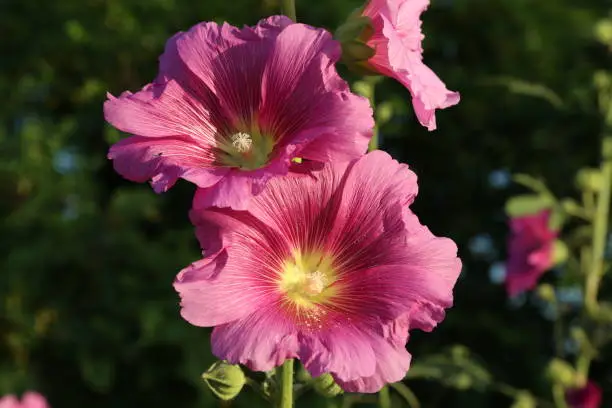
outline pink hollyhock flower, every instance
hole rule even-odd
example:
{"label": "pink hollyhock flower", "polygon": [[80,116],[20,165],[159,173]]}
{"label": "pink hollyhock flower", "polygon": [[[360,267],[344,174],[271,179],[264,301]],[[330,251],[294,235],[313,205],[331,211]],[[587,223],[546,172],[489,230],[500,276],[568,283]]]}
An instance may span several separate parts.
{"label": "pink hollyhock flower", "polygon": [[602,400],[602,391],[598,385],[591,381],[588,381],[584,387],[570,390],[566,393],[566,401],[570,408],[599,408]]}
{"label": "pink hollyhock flower", "polygon": [[376,392],[386,383],[402,380],[412,359],[405,347],[409,329],[432,330],[452,304],[452,291],[461,269],[456,246],[450,239],[435,237],[408,208],[417,194],[416,175],[382,151],[374,151],[350,163],[330,162],[311,177],[276,178],[270,181],[266,190],[252,199],[248,212],[214,208],[192,211],[191,217],[206,258],[194,263],[180,272],[174,284],[181,297],[182,317],[196,326],[214,327],[211,339],[213,354],[232,363],[241,363],[256,371],[269,370],[291,358],[298,358],[313,377],[329,372],[346,391]]}
{"label": "pink hollyhock flower", "polygon": [[35,392],[26,392],[22,397],[21,402],[14,395],[10,395],[0,398],[0,408],[48,408],[48,404],[43,396]]}
{"label": "pink hollyhock flower", "polygon": [[533,289],[542,275],[553,265],[553,256],[554,242],[558,235],[558,231],[552,230],[549,226],[550,210],[544,210],[536,214],[513,218],[509,221],[511,231],[508,243],[508,257],[506,265],[506,287],[509,295],[514,296],[523,291]]}
{"label": "pink hollyhock flower", "polygon": [[411,93],[413,106],[419,122],[430,130],[436,129],[435,110],[449,107],[458,103],[460,99],[459,93],[448,90],[445,85],[431,69],[424,64],[422,58],[423,49],[421,43],[424,37],[421,31],[421,23],[420,16],[429,5],[429,0],[368,0],[362,15],[371,18],[373,31],[366,44],[374,50],[375,54],[367,62],[368,66],[384,75],[394,78],[404,85]]}
{"label": "pink hollyhock flower", "polygon": [[[178,33],[167,42],[165,52],[160,58],[160,72],[157,79],[137,93],[125,92],[117,98],[110,95],[104,106],[105,119],[119,130],[132,134],[111,147],[108,157],[113,160],[116,171],[129,180],[140,182],[150,180],[156,192],[167,191],[180,177],[192,182],[200,188],[195,201],[195,207],[217,206],[244,209],[250,197],[261,192],[270,178],[293,172],[292,159],[300,158],[315,162],[347,161],[365,154],[373,125],[372,111],[367,100],[351,93],[347,85],[338,75],[334,66],[340,55],[340,47],[327,31],[300,24],[294,24],[289,18],[278,16],[260,21],[256,27],[237,28],[227,24],[205,23],[198,24],[185,33]],[[303,166],[297,172],[305,171]]]}

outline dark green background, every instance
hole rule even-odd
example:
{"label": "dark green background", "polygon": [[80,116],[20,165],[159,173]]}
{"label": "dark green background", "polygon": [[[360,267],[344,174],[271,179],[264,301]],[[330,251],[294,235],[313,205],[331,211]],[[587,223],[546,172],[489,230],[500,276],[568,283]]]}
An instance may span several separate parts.
{"label": "dark green background", "polygon": [[[190,326],[178,315],[178,297],[170,286],[177,271],[200,254],[187,215],[194,187],[183,181],[168,193],[157,197],[148,187],[121,180],[105,157],[108,146],[120,136],[103,122],[102,105],[107,91],[137,90],[156,75],[158,57],[168,36],[203,20],[229,21],[234,24],[255,24],[259,18],[278,12],[277,0],[0,0],[0,394],[35,389],[49,396],[53,408],[219,407],[198,378],[213,360],[209,350],[208,330]],[[592,37],[594,23],[607,15],[610,2],[590,0],[434,0],[424,18],[425,60],[453,90],[461,91],[462,103],[437,115],[439,131],[429,133],[415,121],[407,91],[390,79],[382,83],[377,94],[378,101],[393,101],[397,115],[382,128],[383,148],[413,167],[420,179],[420,194],[414,209],[436,234],[455,238],[466,266],[456,289],[456,304],[443,324],[432,334],[414,333],[408,347],[416,361],[455,343],[467,345],[497,379],[547,398],[550,390],[542,371],[552,351],[551,325],[530,302],[518,309],[510,307],[502,288],[489,282],[489,265],[505,257],[505,217],[502,210],[506,197],[521,190],[513,186],[501,188],[490,183],[491,174],[522,171],[545,177],[557,194],[573,193],[572,174],[581,166],[597,164],[600,125],[592,79],[593,71],[611,66],[608,51]],[[431,381],[408,381],[425,407],[507,407],[512,400],[492,392],[451,390]],[[359,2],[353,0],[297,0],[299,20],[333,30]],[[547,99],[517,93],[509,77],[547,86],[557,94]],[[612,388],[609,349],[594,364],[592,377],[604,387]],[[246,391],[231,407],[263,407],[255,395]],[[310,393],[301,404],[305,408],[325,405]],[[471,252],[477,237],[492,247]]]}

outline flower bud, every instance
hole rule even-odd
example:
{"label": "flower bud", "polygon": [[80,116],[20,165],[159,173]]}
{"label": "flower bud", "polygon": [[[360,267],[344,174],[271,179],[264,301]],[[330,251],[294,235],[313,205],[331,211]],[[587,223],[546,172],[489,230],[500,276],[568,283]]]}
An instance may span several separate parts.
{"label": "flower bud", "polygon": [[590,168],[584,168],[579,171],[576,177],[576,183],[578,188],[585,191],[591,191],[595,192],[599,191],[602,185],[602,176],[599,170]]}
{"label": "flower bud", "polygon": [[547,370],[547,375],[550,380],[555,384],[561,385],[566,388],[570,387],[574,387],[576,384],[577,374],[574,368],[570,364],[563,360],[559,359],[553,359],[549,364]]}
{"label": "flower bud", "polygon": [[211,391],[220,399],[226,401],[235,398],[240,392],[246,382],[246,378],[241,368],[237,365],[232,365],[222,361],[217,361],[205,372],[201,376]]}
{"label": "flower bud", "polygon": [[344,24],[339,27],[335,33],[335,39],[340,42],[342,49],[342,61],[352,70],[363,75],[379,75],[378,71],[369,66],[367,61],[375,55],[375,50],[365,44],[372,35],[373,31],[370,18],[362,15],[363,8],[358,8],[352,13]]}
{"label": "flower bud", "polygon": [[533,396],[527,392],[521,391],[515,396],[515,400],[511,408],[536,408],[537,405],[535,400]]}
{"label": "flower bud", "polygon": [[332,398],[344,392],[343,391],[340,386],[336,383],[331,375],[327,373],[313,379],[312,382],[313,389],[320,395],[328,398]]}
{"label": "flower bud", "polygon": [[608,45],[612,45],[612,21],[608,19],[601,19],[595,26],[595,35],[598,40],[602,43]]}
{"label": "flower bud", "polygon": [[537,289],[537,293],[540,298],[548,302],[554,303],[556,301],[556,297],[555,290],[553,286],[549,284],[540,284]]}
{"label": "flower bud", "polygon": [[569,251],[566,244],[560,240],[555,240],[553,244],[552,263],[554,265],[558,265],[564,263],[568,259],[569,255]]}

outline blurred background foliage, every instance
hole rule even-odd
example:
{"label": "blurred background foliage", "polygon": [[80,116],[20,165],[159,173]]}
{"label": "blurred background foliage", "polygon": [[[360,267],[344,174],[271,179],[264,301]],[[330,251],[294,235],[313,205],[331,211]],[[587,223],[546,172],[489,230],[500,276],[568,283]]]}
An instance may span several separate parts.
{"label": "blurred background foliage", "polygon": [[[187,216],[193,187],[184,182],[168,193],[157,197],[148,187],[121,180],[105,157],[108,146],[122,136],[103,122],[102,107],[106,92],[135,91],[154,77],[166,38],[202,20],[228,21],[238,25],[251,23],[278,10],[277,0],[60,0],[0,0],[0,395],[34,388],[47,395],[53,407],[264,407],[250,390],[229,405],[216,402],[199,377],[214,360],[209,351],[208,330],[190,326],[178,315],[178,298],[171,285],[177,270],[200,256]],[[581,166],[597,164],[601,123],[592,79],[594,71],[610,67],[610,52],[593,38],[593,26],[610,12],[609,0],[434,0],[424,19],[426,61],[452,89],[462,92],[461,104],[438,114],[438,131],[429,133],[414,121],[407,90],[387,79],[377,88],[377,100],[394,114],[381,128],[383,148],[412,167],[420,177],[420,194],[414,209],[437,235],[448,235],[457,240],[465,266],[456,290],[456,304],[443,324],[432,334],[413,333],[409,345],[416,371],[405,381],[425,407],[505,407],[513,402],[504,393],[478,384],[492,379],[550,398],[543,370],[552,352],[552,322],[532,298],[508,301],[502,287],[493,283],[496,263],[504,260],[506,230],[503,204],[507,197],[523,190],[510,183],[510,173],[521,172],[545,177],[558,195],[573,194],[572,176]],[[453,344],[463,344],[478,361],[474,378],[456,378],[446,369],[445,383],[423,379],[418,363],[436,362],[437,354]],[[299,20],[334,30],[360,1],[354,0],[297,0]],[[603,350],[593,367],[592,376],[606,391],[604,401],[612,401],[612,350]],[[297,406],[322,408],[327,403],[310,393]],[[546,280],[561,279],[553,273]],[[611,292],[604,286],[603,298]]]}

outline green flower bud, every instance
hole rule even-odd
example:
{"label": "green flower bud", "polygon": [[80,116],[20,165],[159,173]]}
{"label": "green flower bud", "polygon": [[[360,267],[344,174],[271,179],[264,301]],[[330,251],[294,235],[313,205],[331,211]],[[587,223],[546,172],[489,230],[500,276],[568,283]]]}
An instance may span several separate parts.
{"label": "green flower bud", "polygon": [[595,192],[599,191],[602,185],[602,177],[601,172],[597,169],[588,168],[584,168],[579,171],[576,177],[576,184],[579,189],[586,191],[591,191]]}
{"label": "green flower bud", "polygon": [[527,392],[520,392],[515,396],[515,400],[511,408],[536,408],[536,405],[537,407],[536,401],[532,395]]}
{"label": "green flower bud", "polygon": [[342,60],[347,66],[351,70],[361,75],[379,75],[379,72],[370,66],[368,60],[374,56],[375,50],[367,45],[367,41],[371,38],[373,31],[372,23],[370,18],[362,15],[363,11],[363,7],[355,10],[341,26],[335,31],[335,39],[340,42],[342,49]]}
{"label": "green flower bud", "polygon": [[343,391],[338,384],[336,384],[332,376],[327,373],[313,379],[312,384],[313,388],[318,394],[328,398],[332,398],[344,392]]}
{"label": "green flower bud", "polygon": [[540,298],[548,302],[552,303],[556,301],[556,294],[553,286],[549,284],[540,284],[537,289],[537,293]]}
{"label": "green flower bud", "polygon": [[552,359],[547,368],[547,375],[550,380],[555,384],[559,384],[566,388],[570,388],[576,386],[577,374],[574,368],[570,364],[563,360],[559,359]]}
{"label": "green flower bud", "polygon": [[246,382],[246,378],[241,368],[237,365],[232,365],[222,361],[218,361],[211,366],[207,371],[202,374],[203,379],[211,391],[219,398],[224,401],[231,400],[237,396]]}
{"label": "green flower bud", "polygon": [[553,250],[552,259],[553,265],[558,265],[564,263],[568,259],[569,255],[569,251],[566,244],[560,240],[555,240],[553,244]]}
{"label": "green flower bud", "polygon": [[608,19],[603,19],[598,22],[595,26],[595,35],[598,40],[604,44],[612,45],[612,21]]}

